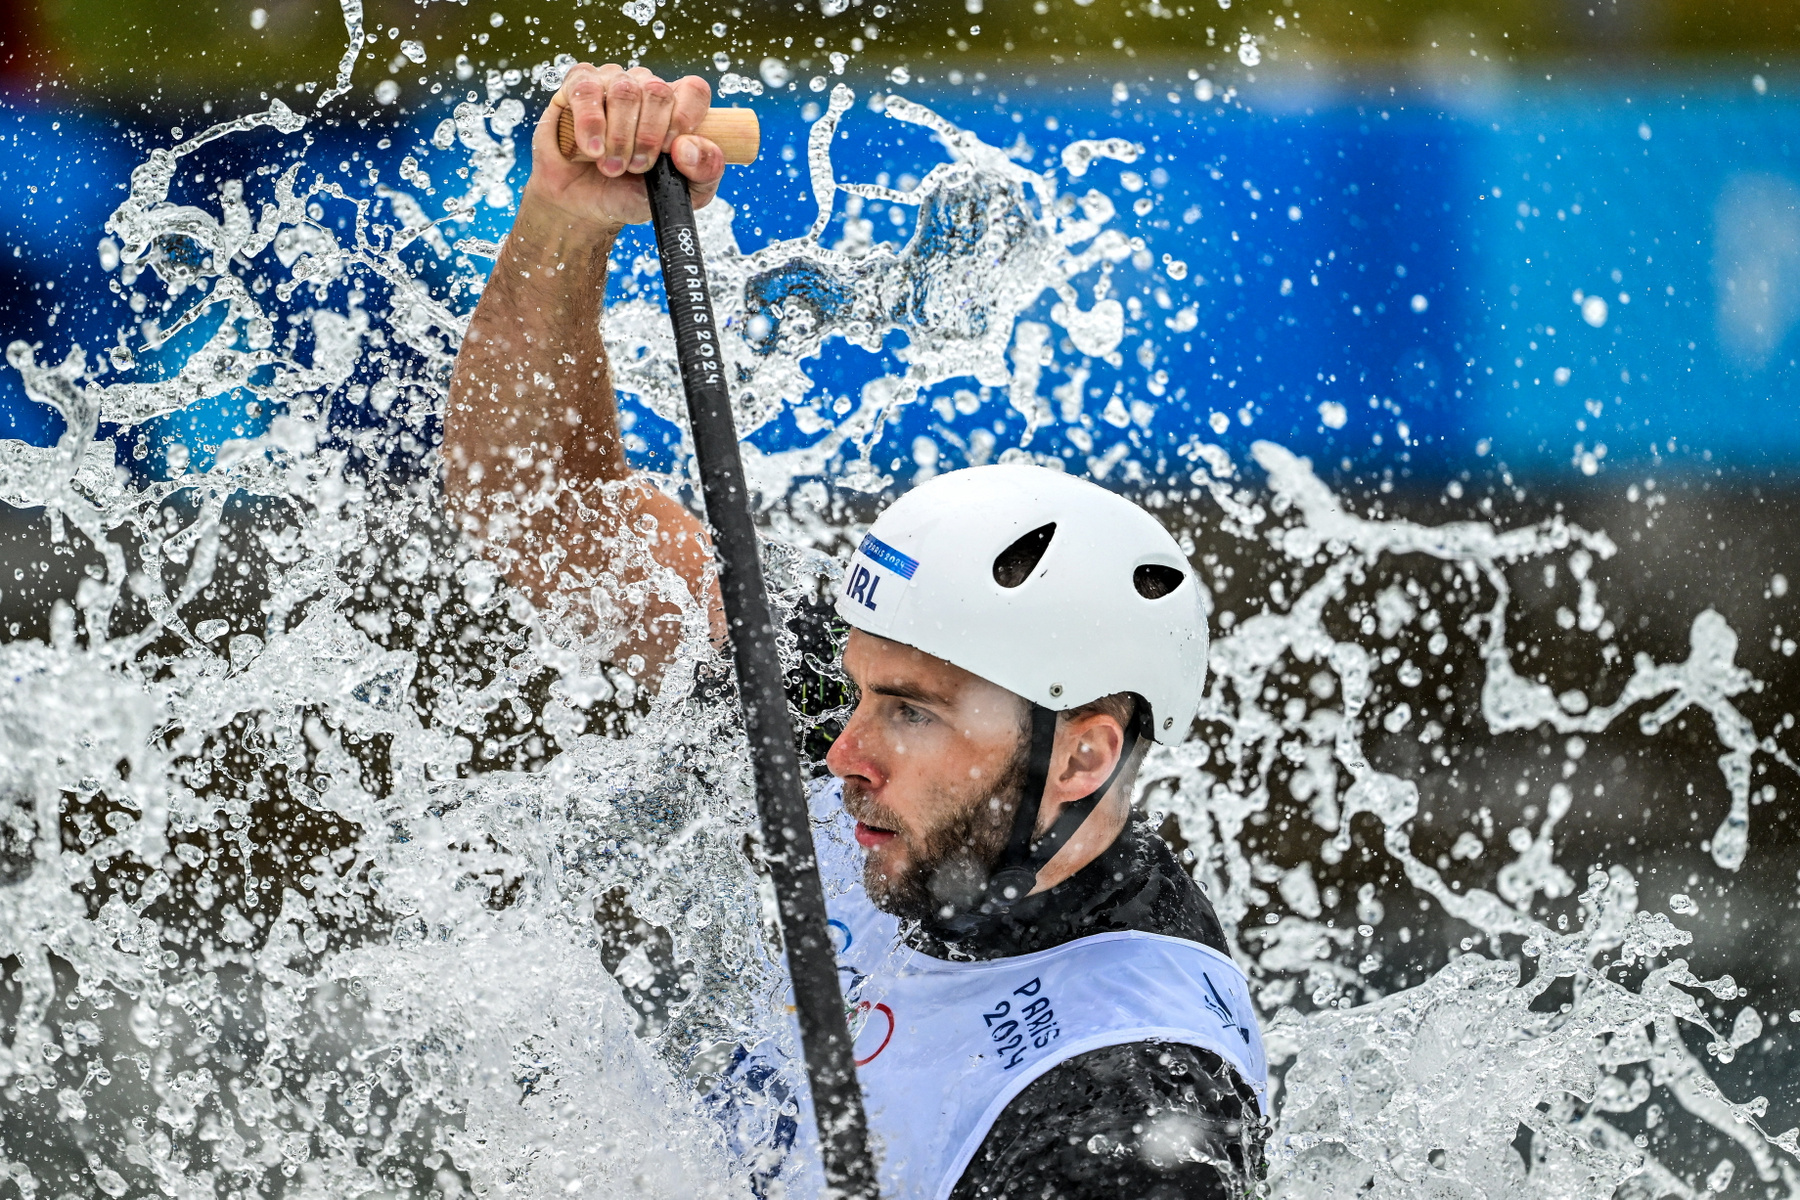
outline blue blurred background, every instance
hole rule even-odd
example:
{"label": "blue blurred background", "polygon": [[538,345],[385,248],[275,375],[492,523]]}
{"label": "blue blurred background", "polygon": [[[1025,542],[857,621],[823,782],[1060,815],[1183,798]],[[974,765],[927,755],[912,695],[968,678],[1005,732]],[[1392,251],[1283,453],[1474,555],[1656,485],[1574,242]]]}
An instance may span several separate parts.
{"label": "blue blurred background", "polygon": [[[1235,85],[1151,66],[1118,80],[1047,69],[1025,78],[950,71],[903,86],[851,77],[861,94],[900,91],[1044,168],[1072,137],[1126,135],[1146,148],[1135,164],[1099,162],[1073,188],[1100,187],[1119,207],[1114,226],[1143,239],[1148,253],[1118,265],[1113,292],[1130,309],[1120,365],[1089,362],[1086,436],[1059,425],[1035,437],[1032,449],[1098,462],[1120,441],[1148,468],[1196,434],[1235,451],[1256,437],[1277,439],[1332,469],[1440,478],[1491,455],[1522,476],[1570,481],[1623,468],[1786,471],[1800,454],[1800,413],[1791,402],[1800,307],[1800,183],[1792,149],[1800,104],[1773,73],[1612,76],[1572,83],[1541,77],[1314,87],[1290,73]],[[102,227],[149,148],[172,141],[169,125],[16,92],[0,100],[0,330],[58,360],[74,343],[101,354],[139,320],[101,266]],[[802,233],[814,215],[804,158],[806,118],[818,100],[803,90],[761,98],[766,156],[726,185],[744,247]],[[926,133],[856,105],[833,152],[840,178],[903,184],[946,157]],[[427,102],[378,137],[357,125],[308,127],[308,164],[326,170],[355,156],[393,179],[403,155],[420,153],[444,108]],[[1017,442],[1024,419],[999,399],[972,415],[919,403],[888,427],[876,465],[910,471],[918,438],[930,437],[950,467],[973,426],[1010,421],[1000,447]],[[197,446],[244,429],[243,403],[224,396],[141,429],[151,453],[120,458],[136,472],[157,472],[166,438]],[[44,445],[60,434],[59,417],[27,399],[11,369],[0,371],[0,434]],[[204,205],[233,157],[257,162],[281,136],[264,130],[196,158],[201,177],[178,186]],[[815,374],[824,395],[853,394],[874,366],[860,350],[832,351]],[[212,332],[203,320],[139,365],[141,374],[177,360]],[[914,209],[871,205],[877,238],[908,238]],[[669,430],[644,414],[645,461],[666,466]],[[757,435],[766,450],[812,440],[785,420]],[[497,239],[508,214],[484,207],[472,234]],[[1066,380],[1047,372],[1041,394]],[[529,170],[523,144],[514,182]]]}

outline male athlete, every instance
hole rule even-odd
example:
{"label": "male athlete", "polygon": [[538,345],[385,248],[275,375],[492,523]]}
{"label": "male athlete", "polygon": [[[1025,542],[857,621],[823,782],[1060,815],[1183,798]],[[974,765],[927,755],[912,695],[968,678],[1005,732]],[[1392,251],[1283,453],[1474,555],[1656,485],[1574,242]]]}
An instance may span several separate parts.
{"label": "male athlete", "polygon": [[[1131,783],[1150,741],[1181,742],[1197,709],[1206,660],[1206,599],[1183,554],[1154,518],[1097,486],[1037,467],[1003,466],[954,471],[912,490],[879,517],[850,559],[835,612],[850,627],[841,662],[859,700],[825,760],[836,781],[816,796],[821,861],[860,1027],[856,1047],[885,1196],[1110,1199],[1243,1196],[1260,1172],[1267,1064],[1247,993],[1210,904],[1164,843],[1131,814]],[[724,173],[721,150],[693,134],[711,101],[704,80],[663,81],[643,68],[577,66],[540,120],[517,220],[473,317],[453,377],[445,435],[446,482],[454,508],[526,595],[617,636],[612,659],[654,687],[691,616],[724,629],[702,522],[626,464],[600,328],[608,251],[622,225],[649,219],[640,176],[667,152],[704,206]],[[764,1146],[760,1191],[798,1197],[817,1184],[808,1153]],[[554,134],[563,105],[592,164],[563,160]],[[671,571],[688,585],[692,604],[674,604],[649,585]]]}

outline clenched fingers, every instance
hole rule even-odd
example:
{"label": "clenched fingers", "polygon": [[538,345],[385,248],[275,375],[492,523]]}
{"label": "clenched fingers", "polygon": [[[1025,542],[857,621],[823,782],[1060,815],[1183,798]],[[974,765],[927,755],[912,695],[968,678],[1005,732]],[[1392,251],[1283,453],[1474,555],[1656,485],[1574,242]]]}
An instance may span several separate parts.
{"label": "clenched fingers", "polygon": [[643,95],[628,170],[640,174],[648,170],[667,144],[671,117],[675,109],[676,95],[672,87],[661,79],[653,76],[638,81]]}
{"label": "clenched fingers", "polygon": [[694,133],[706,116],[711,103],[711,89],[706,80],[696,76],[688,76],[676,81],[672,86],[675,101],[670,123],[670,135],[665,144],[665,148],[671,145],[676,137]]}
{"label": "clenched fingers", "polygon": [[606,64],[600,67],[581,64],[569,70],[557,97],[571,111],[577,148],[588,157],[598,161],[604,157],[608,130],[607,97],[608,85],[624,75],[624,69],[616,64]]}
{"label": "clenched fingers", "polygon": [[599,160],[599,169],[604,176],[615,177],[625,174],[634,145],[644,97],[643,86],[627,72],[608,81],[605,91],[606,124],[603,153]]}

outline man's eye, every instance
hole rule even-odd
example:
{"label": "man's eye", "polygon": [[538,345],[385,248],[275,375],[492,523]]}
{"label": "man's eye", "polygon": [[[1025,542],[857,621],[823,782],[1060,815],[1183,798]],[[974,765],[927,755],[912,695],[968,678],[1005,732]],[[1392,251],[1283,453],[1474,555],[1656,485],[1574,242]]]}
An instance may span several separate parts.
{"label": "man's eye", "polygon": [[899,713],[902,719],[910,724],[921,724],[930,719],[928,714],[908,704],[902,703],[899,707]]}

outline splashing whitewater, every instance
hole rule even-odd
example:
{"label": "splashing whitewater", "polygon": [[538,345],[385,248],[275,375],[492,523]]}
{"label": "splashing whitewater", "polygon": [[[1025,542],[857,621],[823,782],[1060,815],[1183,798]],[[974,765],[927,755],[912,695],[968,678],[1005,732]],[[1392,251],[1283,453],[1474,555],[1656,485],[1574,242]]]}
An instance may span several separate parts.
{"label": "splashing whitewater", "polygon": [[[120,293],[148,294],[152,315],[103,356],[72,347],[54,364],[15,342],[7,354],[31,396],[67,421],[55,447],[0,442],[0,501],[45,511],[53,539],[91,564],[77,594],[54,609],[49,639],[0,644],[0,956],[19,995],[0,1044],[0,1090],[13,1114],[0,1175],[22,1198],[94,1187],[109,1195],[612,1194],[747,1195],[744,1177],[695,1100],[733,1046],[787,1033],[767,902],[742,848],[754,830],[744,745],[723,716],[688,699],[693,670],[712,656],[699,623],[659,695],[512,594],[447,531],[425,464],[486,243],[447,237],[485,207],[504,209],[523,105],[498,78],[438,129],[435,146],[467,155],[469,186],[429,219],[422,166],[358,192],[292,161],[222,183],[210,208],[171,199],[182,164],[231,139],[301,133],[308,119],[279,104],[149,155],[107,228]],[[1718,728],[1728,810],[1711,852],[1727,868],[1745,860],[1751,756],[1777,753],[1731,703],[1750,683],[1722,617],[1701,613],[1685,663],[1639,662],[1617,699],[1591,708],[1514,673],[1507,648],[1508,566],[1565,557],[1582,584],[1581,629],[1613,641],[1588,570],[1613,544],[1561,520],[1515,530],[1365,519],[1349,512],[1299,457],[1259,442],[1255,488],[1222,448],[1193,439],[1181,450],[1191,474],[1155,496],[1185,533],[1221,529],[1305,570],[1310,582],[1217,638],[1200,735],[1150,757],[1139,798],[1175,819],[1270,1012],[1271,1050],[1287,1062],[1271,1146],[1275,1192],[1299,1196],[1696,1194],[1606,1119],[1645,1104],[1651,1081],[1742,1147],[1758,1177],[1796,1190],[1795,1135],[1762,1131],[1766,1101],[1730,1102],[1679,1037],[1678,1021],[1705,1030],[1722,1060],[1743,1042],[1712,1028],[1694,993],[1736,998],[1732,980],[1698,981],[1672,952],[1691,936],[1639,900],[1624,866],[1572,879],[1554,853],[1566,786],[1489,889],[1454,887],[1410,849],[1418,786],[1371,764],[1375,655],[1331,631],[1367,571],[1443,572],[1471,616],[1447,622],[1399,583],[1376,600],[1374,621],[1476,646],[1487,729],[1598,732],[1643,703],[1645,737],[1692,707]],[[853,522],[804,481],[845,457],[838,488],[887,488],[870,454],[890,413],[946,380],[973,377],[1038,427],[1057,419],[1037,387],[1056,350],[1050,326],[1027,317],[1043,299],[1080,356],[1106,356],[1126,334],[1109,272],[1133,252],[1103,191],[1062,192],[1097,159],[1136,156],[1124,140],[1072,144],[1058,172],[1033,172],[914,102],[889,97],[886,116],[933,130],[950,157],[908,193],[835,179],[827,150],[853,99],[840,85],[809,140],[818,219],[807,236],[742,253],[723,202],[702,219],[741,428],[752,432],[814,391],[805,366],[831,338],[873,350],[900,331],[902,372],[873,378],[810,448],[750,458],[776,533],[768,549],[787,604],[837,569],[828,553]],[[1284,762],[1331,859],[1349,851],[1352,816],[1371,814],[1408,885],[1488,941],[1420,985],[1381,996],[1364,986],[1349,934],[1322,921],[1310,864],[1280,869],[1244,845]],[[620,384],[675,421],[680,393],[666,317],[643,296],[615,307],[607,329]],[[236,435],[166,455],[162,472],[120,470],[114,456],[148,422],[226,393],[240,397],[248,421]],[[876,243],[865,220],[823,244],[839,195],[918,208],[907,245]],[[1554,930],[1531,914],[1535,897],[1567,898],[1580,885],[1578,930]],[[1272,925],[1246,924],[1272,883],[1292,911]],[[1532,1005],[1559,979],[1575,985],[1567,1012]],[[1313,681],[1278,707],[1267,698],[1303,666]],[[1512,1146],[1521,1123],[1536,1133],[1529,1165]],[[1374,928],[1381,899],[1369,886],[1360,906]],[[1529,971],[1501,953],[1516,938]]]}

